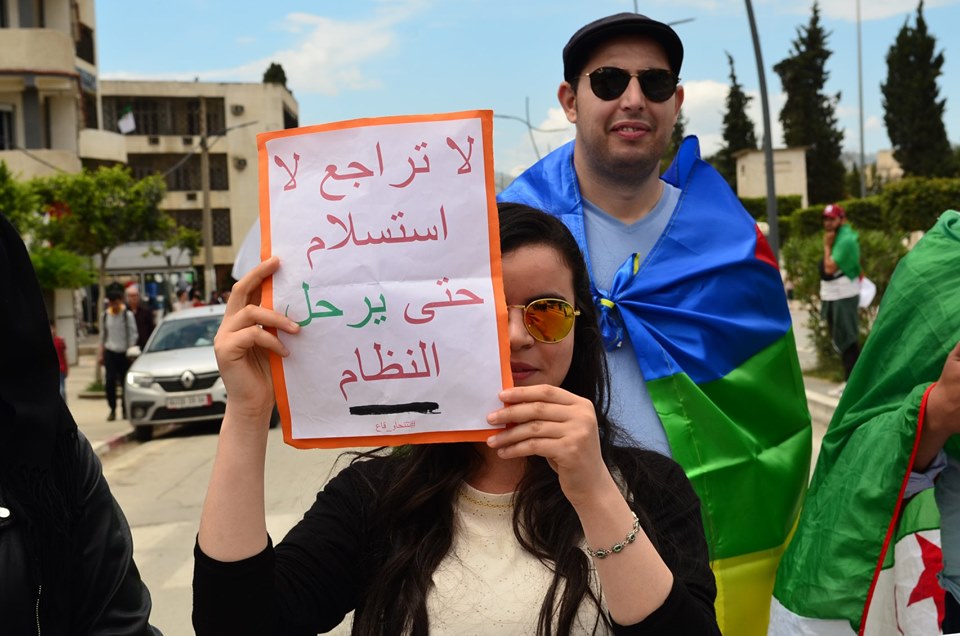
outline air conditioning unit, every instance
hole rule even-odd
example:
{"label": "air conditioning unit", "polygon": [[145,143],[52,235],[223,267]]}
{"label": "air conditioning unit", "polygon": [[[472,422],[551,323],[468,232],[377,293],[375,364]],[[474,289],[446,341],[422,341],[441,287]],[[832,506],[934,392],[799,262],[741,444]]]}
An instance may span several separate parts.
{"label": "air conditioning unit", "polygon": [[160,141],[158,136],[149,136],[148,139],[148,143],[151,145],[159,145]]}
{"label": "air conditioning unit", "polygon": [[195,192],[187,192],[186,195],[186,200],[191,201],[196,201],[197,199],[197,193]]}
{"label": "air conditioning unit", "polygon": [[182,141],[183,145],[188,146],[192,145],[193,143],[193,137],[191,136],[184,136],[183,138],[182,136]]}
{"label": "air conditioning unit", "polygon": [[242,115],[245,110],[244,106],[240,104],[235,104],[231,106],[231,111],[233,115],[238,116]]}
{"label": "air conditioning unit", "polygon": [[234,165],[237,170],[242,170],[246,168],[247,164],[247,159],[243,157],[234,157]]}

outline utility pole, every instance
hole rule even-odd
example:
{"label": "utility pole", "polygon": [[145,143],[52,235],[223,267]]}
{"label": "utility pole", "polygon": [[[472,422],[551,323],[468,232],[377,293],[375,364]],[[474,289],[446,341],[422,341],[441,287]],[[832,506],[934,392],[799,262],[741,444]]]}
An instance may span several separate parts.
{"label": "utility pole", "polygon": [[199,112],[200,122],[200,136],[201,154],[200,161],[202,200],[202,237],[204,253],[204,303],[209,300],[215,288],[216,279],[213,258],[213,229],[212,214],[210,202],[210,169],[209,150],[207,140],[207,111],[205,98],[201,95]]}
{"label": "utility pole", "polygon": [[745,0],[752,37],[758,72],[763,118],[765,163],[767,199],[768,242],[775,258],[779,263],[779,240],[778,217],[776,198],[769,106],[762,56],[751,0]]}
{"label": "utility pole", "polygon": [[859,132],[860,142],[859,146],[860,154],[860,198],[866,197],[865,173],[864,130],[863,93],[862,66],[861,20],[860,7],[860,0],[856,1],[857,28],[858,90],[859,98]]}

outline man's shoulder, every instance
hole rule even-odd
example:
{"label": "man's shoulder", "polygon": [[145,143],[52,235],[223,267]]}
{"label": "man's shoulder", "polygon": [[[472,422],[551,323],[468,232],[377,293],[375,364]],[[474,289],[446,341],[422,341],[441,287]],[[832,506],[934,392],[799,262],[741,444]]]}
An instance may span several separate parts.
{"label": "man's shoulder", "polygon": [[558,213],[557,207],[568,205],[571,198],[575,199],[576,177],[572,161],[573,141],[551,152],[515,178],[513,182],[497,196],[498,201],[521,203],[553,213]]}

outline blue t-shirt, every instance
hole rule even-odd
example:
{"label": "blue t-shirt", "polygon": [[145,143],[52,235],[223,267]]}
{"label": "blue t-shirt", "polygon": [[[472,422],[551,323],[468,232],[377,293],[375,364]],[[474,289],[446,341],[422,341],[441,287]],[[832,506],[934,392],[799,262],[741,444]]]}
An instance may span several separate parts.
{"label": "blue t-shirt", "polygon": [[[583,213],[587,247],[591,262],[591,276],[597,288],[606,294],[612,283],[615,274],[625,261],[637,253],[644,259],[663,233],[680,197],[681,190],[664,182],[662,196],[654,208],[643,218],[631,224],[626,224],[611,216],[587,200],[583,200]],[[665,431],[653,405],[631,342],[628,335],[619,348],[605,353],[611,379],[610,418],[621,427],[642,447],[672,456]]]}

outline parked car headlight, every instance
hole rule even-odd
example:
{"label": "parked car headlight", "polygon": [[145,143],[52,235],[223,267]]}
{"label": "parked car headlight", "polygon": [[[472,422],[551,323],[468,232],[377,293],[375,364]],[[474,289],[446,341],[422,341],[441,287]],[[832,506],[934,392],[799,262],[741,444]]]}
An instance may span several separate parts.
{"label": "parked car headlight", "polygon": [[154,382],[153,376],[147,373],[134,371],[128,373],[126,379],[128,384],[138,386],[144,388],[149,388]]}

